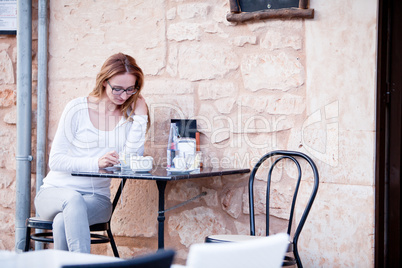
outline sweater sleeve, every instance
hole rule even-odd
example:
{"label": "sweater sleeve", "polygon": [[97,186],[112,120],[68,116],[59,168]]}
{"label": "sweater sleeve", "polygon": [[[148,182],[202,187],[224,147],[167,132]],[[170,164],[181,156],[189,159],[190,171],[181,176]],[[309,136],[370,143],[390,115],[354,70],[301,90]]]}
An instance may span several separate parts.
{"label": "sweater sleeve", "polygon": [[133,122],[128,134],[126,142],[124,147],[124,151],[128,153],[136,153],[139,155],[143,155],[144,151],[145,136],[147,127],[148,117],[147,115],[135,115],[131,118],[133,118]]}
{"label": "sweater sleeve", "polygon": [[91,157],[88,155],[83,155],[78,157],[74,157],[69,154],[70,148],[77,145],[75,139],[75,134],[80,126],[79,122],[80,114],[88,108],[81,102],[73,100],[67,104],[62,114],[52,145],[49,158],[49,166],[51,170],[68,172],[75,171],[95,171],[99,169],[98,164],[98,157]]}

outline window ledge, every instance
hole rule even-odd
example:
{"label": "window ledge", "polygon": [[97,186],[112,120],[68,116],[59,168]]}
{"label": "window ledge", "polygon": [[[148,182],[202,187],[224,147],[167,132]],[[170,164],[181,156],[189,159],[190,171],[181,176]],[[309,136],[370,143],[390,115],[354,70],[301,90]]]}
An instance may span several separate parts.
{"label": "window ledge", "polygon": [[230,22],[244,22],[252,20],[275,19],[293,19],[297,18],[310,19],[314,18],[314,9],[290,8],[286,8],[282,9],[264,10],[252,12],[242,12],[236,13],[234,12],[227,14],[226,19]]}

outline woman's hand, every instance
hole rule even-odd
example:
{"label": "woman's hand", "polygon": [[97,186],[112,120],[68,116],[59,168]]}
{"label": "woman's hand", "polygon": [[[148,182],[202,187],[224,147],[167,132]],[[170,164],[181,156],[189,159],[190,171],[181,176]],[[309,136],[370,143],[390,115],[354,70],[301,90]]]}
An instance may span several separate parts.
{"label": "woman's hand", "polygon": [[100,169],[101,168],[111,167],[119,163],[119,156],[117,152],[115,151],[110,151],[98,159],[98,164]]}
{"label": "woman's hand", "polygon": [[[137,99],[136,101],[134,113],[136,115],[147,115],[148,109],[147,105],[143,96],[140,94]],[[132,105],[134,106],[134,102]]]}

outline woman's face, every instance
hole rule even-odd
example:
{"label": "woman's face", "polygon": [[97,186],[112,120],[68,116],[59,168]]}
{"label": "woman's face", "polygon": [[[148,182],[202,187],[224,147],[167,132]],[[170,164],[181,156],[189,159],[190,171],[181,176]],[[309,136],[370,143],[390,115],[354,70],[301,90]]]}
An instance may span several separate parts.
{"label": "woman's face", "polygon": [[[133,75],[128,73],[124,73],[124,74],[115,75],[106,81],[104,81],[103,86],[105,87],[105,91],[107,96],[114,104],[118,105],[122,105],[131,95],[127,94],[127,93],[128,92],[123,90],[127,90],[130,92],[134,92],[131,90],[135,87],[136,83],[136,77]],[[117,89],[119,90],[114,90],[111,88]]]}

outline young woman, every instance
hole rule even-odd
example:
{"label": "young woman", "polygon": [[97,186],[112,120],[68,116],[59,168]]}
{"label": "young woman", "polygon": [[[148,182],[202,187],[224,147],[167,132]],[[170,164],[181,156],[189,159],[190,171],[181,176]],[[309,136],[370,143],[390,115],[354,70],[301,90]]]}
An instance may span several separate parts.
{"label": "young woman", "polygon": [[108,57],[97,76],[95,87],[88,97],[80,97],[69,102],[63,112],[51,148],[49,160],[50,171],[35,198],[35,208],[41,218],[53,220],[54,249],[90,253],[90,235],[89,226],[97,223],[106,222],[110,219],[112,207],[110,199],[110,179],[105,178],[75,177],[71,176],[71,171],[95,171],[101,168],[110,167],[119,163],[119,152],[143,154],[146,131],[149,125],[148,109],[145,101],[141,94],[143,83],[143,73],[133,57],[120,53]]}

